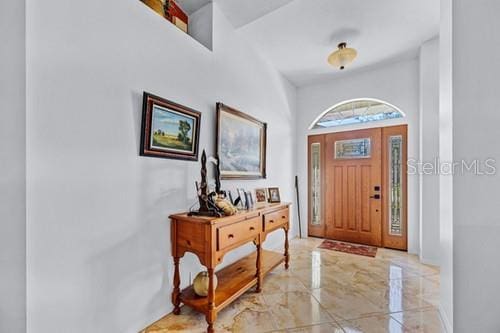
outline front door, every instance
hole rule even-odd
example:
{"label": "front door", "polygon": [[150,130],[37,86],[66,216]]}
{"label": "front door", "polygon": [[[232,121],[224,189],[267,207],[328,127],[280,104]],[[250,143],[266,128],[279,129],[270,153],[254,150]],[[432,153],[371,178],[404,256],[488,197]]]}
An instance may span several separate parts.
{"label": "front door", "polygon": [[406,153],[407,129],[406,125],[315,135],[309,136],[309,235],[356,243],[407,250],[407,243],[406,185],[407,181]]}
{"label": "front door", "polygon": [[326,152],[325,156],[326,170],[326,200],[331,203],[325,207],[326,228],[325,232],[327,238],[377,246],[381,246],[381,220],[382,216],[381,207],[381,179],[382,175],[381,168],[381,128],[326,134]]}

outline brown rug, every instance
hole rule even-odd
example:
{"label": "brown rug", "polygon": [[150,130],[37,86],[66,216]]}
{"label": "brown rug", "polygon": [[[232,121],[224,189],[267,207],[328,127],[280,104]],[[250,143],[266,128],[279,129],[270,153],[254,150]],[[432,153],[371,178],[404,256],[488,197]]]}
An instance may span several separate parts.
{"label": "brown rug", "polygon": [[324,240],[318,247],[323,249],[327,249],[347,253],[354,254],[371,257],[375,257],[377,252],[377,248],[371,246],[361,245],[330,240]]}

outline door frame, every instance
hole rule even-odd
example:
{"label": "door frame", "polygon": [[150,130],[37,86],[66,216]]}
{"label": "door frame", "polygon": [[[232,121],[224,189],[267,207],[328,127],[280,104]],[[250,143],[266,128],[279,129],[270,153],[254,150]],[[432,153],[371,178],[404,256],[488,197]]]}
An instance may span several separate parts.
{"label": "door frame", "polygon": [[[400,125],[380,127],[371,127],[367,129],[380,128],[382,132],[381,141],[381,158],[382,184],[381,198],[382,202],[381,209],[382,216],[381,227],[382,248],[383,247],[407,251],[408,229],[408,194],[407,167],[408,145],[408,124]],[[326,234],[326,220],[325,222],[326,204],[325,168],[326,146],[326,135],[341,132],[353,132],[366,129],[357,129],[355,130],[337,131],[328,133],[314,134],[308,135],[308,166],[307,170],[308,188],[308,236],[315,237],[325,238]],[[389,155],[388,138],[395,135],[401,135],[403,143],[402,157],[402,177],[401,181],[402,189],[402,210],[401,214],[402,224],[402,236],[395,236],[390,234],[388,221],[389,215],[389,196],[387,191],[389,188],[389,163],[388,159]],[[320,143],[320,187],[321,204],[320,215],[320,225],[315,225],[311,224],[312,218],[312,178],[311,167],[312,163],[311,158],[312,151],[311,146],[314,143]]]}

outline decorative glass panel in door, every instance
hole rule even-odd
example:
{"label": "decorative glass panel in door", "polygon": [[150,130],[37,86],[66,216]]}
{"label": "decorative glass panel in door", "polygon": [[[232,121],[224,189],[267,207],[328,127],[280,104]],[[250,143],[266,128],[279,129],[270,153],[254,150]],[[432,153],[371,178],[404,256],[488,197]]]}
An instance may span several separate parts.
{"label": "decorative glass panel in door", "polygon": [[398,236],[402,235],[402,190],[402,144],[403,142],[401,134],[394,136],[390,136],[388,141],[389,163],[389,222],[389,234]]}
{"label": "decorative glass panel in door", "polygon": [[311,143],[311,166],[310,170],[311,174],[310,176],[311,182],[311,225],[321,225],[321,143]]}
{"label": "decorative glass panel in door", "polygon": [[308,236],[317,237],[324,237],[325,230],[324,213],[324,181],[325,174],[324,165],[325,159],[324,161],[325,135],[313,135],[308,137],[308,177],[307,175],[308,183],[308,206],[307,210],[308,220]]}
{"label": "decorative glass panel in door", "polygon": [[383,181],[382,185],[383,213],[383,246],[389,248],[397,249],[406,251],[407,249],[407,179],[407,125],[398,125],[383,128]]}

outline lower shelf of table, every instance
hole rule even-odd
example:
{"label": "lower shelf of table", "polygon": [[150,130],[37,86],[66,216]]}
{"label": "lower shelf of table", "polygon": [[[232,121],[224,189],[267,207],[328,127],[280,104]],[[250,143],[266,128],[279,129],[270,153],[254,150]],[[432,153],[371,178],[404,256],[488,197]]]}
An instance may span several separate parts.
{"label": "lower shelf of table", "polygon": [[[256,259],[257,253],[255,252],[247,256],[217,272],[218,285],[215,291],[215,310],[219,311],[245,292],[257,284],[256,269]],[[196,295],[192,285],[181,292],[181,301],[186,305],[198,311],[205,313],[208,309],[208,298]],[[281,263],[286,259],[283,254],[271,251],[262,251],[261,266],[263,276]]]}

